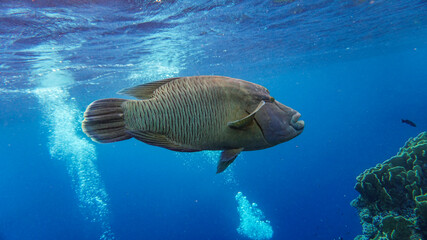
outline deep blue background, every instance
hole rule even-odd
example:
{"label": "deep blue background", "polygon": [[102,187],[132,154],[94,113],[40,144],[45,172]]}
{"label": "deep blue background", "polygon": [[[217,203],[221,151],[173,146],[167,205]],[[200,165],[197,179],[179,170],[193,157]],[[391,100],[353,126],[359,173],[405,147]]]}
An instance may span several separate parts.
{"label": "deep blue background", "polygon": [[[46,9],[41,5],[32,6],[26,16],[10,14],[11,4],[2,7],[3,21],[2,46],[6,53],[2,55],[0,97],[0,239],[99,239],[101,226],[86,220],[78,205],[78,200],[67,172],[66,161],[51,158],[48,141],[51,133],[41,106],[31,92],[37,85],[32,72],[41,52],[30,49],[48,40],[63,47],[57,52],[64,60],[57,67],[71,72],[76,82],[66,87],[81,112],[93,100],[105,97],[117,97],[115,91],[147,80],[130,78],[128,73],[144,72],[147,67],[165,61],[162,65],[180,67],[172,74],[183,75],[216,74],[244,79],[266,86],[276,99],[300,112],[306,124],[304,132],[295,139],[270,149],[242,153],[227,173],[215,175],[215,159],[205,154],[177,153],[132,140],[110,144],[96,144],[97,166],[109,197],[110,223],[116,239],[245,239],[235,231],[239,224],[235,194],[240,190],[252,202],[256,202],[272,225],[275,239],[351,239],[361,232],[358,216],[349,204],[358,194],[354,189],[355,177],[366,169],[394,155],[407,139],[427,129],[427,59],[425,2],[420,1],[418,10],[406,9],[395,14],[378,11],[386,18],[413,16],[412,20],[391,26],[369,15],[358,28],[341,33],[331,30],[329,38],[312,36],[321,47],[315,48],[299,41],[299,36],[310,33],[300,29],[326,25],[335,30],[345,27],[332,20],[315,25],[320,13],[334,7],[320,1],[305,10],[315,14],[304,23],[298,22],[299,15],[286,18],[296,35],[291,39],[284,39],[286,27],[278,32],[266,32],[265,38],[251,39],[259,31],[258,13],[244,3],[226,2],[200,10],[182,9],[174,2],[164,2],[173,9],[153,7],[149,4],[132,6],[121,16],[123,9],[117,7],[114,14],[102,14],[112,10],[111,3],[80,7],[74,4]],[[115,20],[140,16],[142,22],[147,21],[144,9],[148,9],[151,17],[161,14],[171,14],[158,24],[114,26]],[[28,33],[29,26],[38,26],[34,19],[44,21],[39,12],[60,10],[61,14],[53,17],[68,24],[53,23]],[[270,2],[259,2],[262,8],[276,13],[264,25],[272,26],[283,22],[276,15],[285,8]],[[344,7],[334,13],[345,19],[371,8],[364,2],[354,8]],[[216,25],[221,16],[233,17],[236,9],[241,11],[237,27],[223,19],[224,25]],[[192,29],[198,24],[200,35],[175,36],[181,30]],[[400,123],[402,117],[418,123],[416,128]],[[351,39],[368,29],[375,31],[356,41]],[[152,72],[148,81],[163,78],[164,73]],[[149,37],[166,41],[165,45],[155,45]],[[96,26],[82,28],[86,21],[98,22]],[[298,10],[297,1],[284,7]],[[69,47],[79,41],[85,39],[80,48]],[[385,6],[392,12],[395,1]],[[55,39],[58,30],[63,30],[63,36]],[[228,15],[218,14],[232,7]],[[224,39],[219,40],[219,32],[224,33]],[[85,17],[72,19],[63,16]],[[173,57],[165,60],[169,52]],[[211,20],[205,13],[213,14]],[[79,137],[86,137],[79,131]]]}

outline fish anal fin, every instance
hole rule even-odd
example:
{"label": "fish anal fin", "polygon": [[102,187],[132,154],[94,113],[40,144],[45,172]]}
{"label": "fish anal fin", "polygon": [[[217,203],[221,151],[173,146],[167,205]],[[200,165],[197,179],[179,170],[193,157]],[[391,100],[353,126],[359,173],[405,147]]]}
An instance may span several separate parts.
{"label": "fish anal fin", "polygon": [[265,105],[265,101],[261,101],[258,105],[254,111],[247,116],[241,119],[231,122],[227,123],[230,128],[237,129],[244,129],[250,125],[253,121],[256,113]]}
{"label": "fish anal fin", "polygon": [[243,149],[244,148],[237,148],[239,149],[234,149],[224,150],[221,154],[221,156],[217,166],[217,174],[223,172],[237,157]]}
{"label": "fish anal fin", "polygon": [[171,140],[166,136],[162,134],[150,132],[142,131],[129,131],[128,129],[128,133],[138,140],[148,144],[165,148],[170,150],[182,152],[193,152],[200,151],[200,150],[188,148],[184,146],[178,144]]}
{"label": "fish anal fin", "polygon": [[157,81],[151,82],[133,87],[120,90],[117,94],[132,96],[139,99],[149,99],[153,97],[153,94],[155,90],[164,85],[174,80],[178,79],[180,78],[167,78],[169,79],[165,79]]}

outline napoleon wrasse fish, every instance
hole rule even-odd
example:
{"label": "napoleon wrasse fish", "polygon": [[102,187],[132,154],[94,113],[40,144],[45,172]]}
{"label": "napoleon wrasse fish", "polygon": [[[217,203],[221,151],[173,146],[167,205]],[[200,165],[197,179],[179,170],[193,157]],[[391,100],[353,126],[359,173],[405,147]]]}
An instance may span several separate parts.
{"label": "napoleon wrasse fish", "polygon": [[118,93],[132,96],[140,100],[131,100],[114,98],[97,100],[90,104],[85,111],[82,126],[83,132],[93,140],[100,143],[109,143],[134,138],[143,142],[175,151],[186,152],[193,152],[205,150],[223,150],[217,168],[217,173],[224,171],[234,160],[241,151],[250,151],[268,148],[289,140],[299,135],[303,131],[304,125],[303,120],[298,120],[301,115],[296,111],[282,104],[271,97],[267,89],[259,85],[242,80],[219,76],[194,76],[186,77],[171,78],[153,82],[122,90]]}

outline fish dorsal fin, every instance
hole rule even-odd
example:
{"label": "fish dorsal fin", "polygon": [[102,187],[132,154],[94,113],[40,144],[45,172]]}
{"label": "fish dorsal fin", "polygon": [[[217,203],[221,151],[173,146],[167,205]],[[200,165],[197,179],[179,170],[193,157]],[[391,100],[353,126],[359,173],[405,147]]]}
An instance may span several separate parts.
{"label": "fish dorsal fin", "polygon": [[148,83],[129,88],[123,89],[118,92],[118,94],[132,96],[139,99],[149,99],[153,97],[153,95],[154,91],[163,85],[164,85],[174,80],[178,79],[180,78],[167,78],[169,79],[165,79]]}
{"label": "fish dorsal fin", "polygon": [[256,113],[265,105],[265,101],[261,101],[255,110],[247,116],[241,119],[231,122],[227,123],[230,128],[237,129],[243,129],[248,126],[252,123]]}
{"label": "fish dorsal fin", "polygon": [[170,139],[166,136],[165,135],[151,132],[141,131],[128,131],[130,130],[126,131],[131,135],[138,140],[139,140],[148,144],[156,146],[163,147],[170,150],[184,152],[193,152],[200,151],[200,150],[188,148],[184,146],[182,146],[176,143]]}
{"label": "fish dorsal fin", "polygon": [[224,150],[221,154],[221,156],[217,166],[217,174],[222,172],[233,162],[243,149],[244,148],[237,148],[239,149],[234,149]]}

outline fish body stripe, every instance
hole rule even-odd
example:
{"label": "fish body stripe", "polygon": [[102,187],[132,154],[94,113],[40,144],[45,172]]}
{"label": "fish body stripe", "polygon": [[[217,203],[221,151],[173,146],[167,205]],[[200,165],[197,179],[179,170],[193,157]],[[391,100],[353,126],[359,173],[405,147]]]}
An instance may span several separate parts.
{"label": "fish body stripe", "polygon": [[145,100],[134,100],[126,102],[125,107],[125,119],[127,128],[132,131],[150,132],[165,135],[169,139],[184,146],[190,147],[194,149],[215,149],[217,143],[226,141],[227,135],[223,134],[227,130],[227,122],[237,120],[232,116],[236,115],[236,111],[243,111],[235,108],[239,105],[230,100],[226,87],[215,81],[194,80],[184,79],[179,81],[173,81],[160,87],[154,91],[153,98]]}

